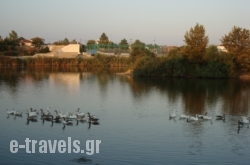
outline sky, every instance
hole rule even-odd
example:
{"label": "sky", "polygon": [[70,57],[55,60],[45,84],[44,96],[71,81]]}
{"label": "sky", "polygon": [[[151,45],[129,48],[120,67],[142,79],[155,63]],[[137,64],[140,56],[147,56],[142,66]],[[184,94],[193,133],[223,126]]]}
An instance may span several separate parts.
{"label": "sky", "polygon": [[11,30],[15,30],[19,36],[26,38],[39,37],[44,38],[46,43],[62,40],[65,38],[74,39],[82,43],[86,43],[90,39],[98,40],[103,32],[108,36],[111,41],[118,43],[124,38],[130,43],[138,39],[145,43],[155,43],[161,45],[175,45],[180,46],[184,44],[184,34],[198,23],[204,26],[206,30],[206,34],[209,38],[209,44],[220,44],[220,40],[225,34],[229,33],[234,26],[238,26],[243,28],[250,29],[250,0],[0,0],[0,36],[6,37]]}

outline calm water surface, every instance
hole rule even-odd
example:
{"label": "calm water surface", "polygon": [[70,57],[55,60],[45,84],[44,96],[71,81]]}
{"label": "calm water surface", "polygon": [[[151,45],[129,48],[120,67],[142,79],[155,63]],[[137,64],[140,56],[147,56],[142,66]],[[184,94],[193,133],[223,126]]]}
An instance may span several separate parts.
{"label": "calm water surface", "polygon": [[[39,165],[50,164],[54,165],[63,164],[125,164],[140,164],[144,165],[159,164],[240,164],[249,164],[250,158],[250,129],[246,126],[238,130],[238,121],[241,116],[249,116],[250,83],[236,80],[202,80],[198,79],[192,80],[176,79],[158,80],[140,79],[136,80],[130,77],[105,74],[77,73],[32,73],[22,72],[16,73],[0,74],[0,152],[0,164],[26,164]],[[85,147],[86,140],[101,140],[100,153],[92,155],[69,153],[40,154],[37,147],[35,154],[27,154],[23,148],[14,154],[10,152],[10,140],[16,140],[23,145],[26,137],[34,140],[67,140],[68,137],[81,141],[81,147]],[[99,117],[100,125],[90,125],[86,122],[64,127],[62,124],[39,120],[35,122],[27,122],[25,113],[31,107],[38,109],[45,109],[49,108],[52,113],[55,109],[65,112],[75,112],[79,106],[81,112],[89,112]],[[180,114],[193,115],[206,113],[214,119],[210,121],[187,122],[179,119]],[[24,112],[22,117],[7,116],[6,109]],[[225,122],[215,120],[215,115],[227,114]],[[169,114],[175,110],[177,116],[176,120],[169,120]]]}

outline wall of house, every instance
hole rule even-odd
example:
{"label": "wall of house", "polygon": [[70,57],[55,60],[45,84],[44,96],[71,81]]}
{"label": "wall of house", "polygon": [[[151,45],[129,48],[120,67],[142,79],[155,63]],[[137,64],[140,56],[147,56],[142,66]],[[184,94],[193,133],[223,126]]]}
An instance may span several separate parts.
{"label": "wall of house", "polygon": [[61,47],[61,52],[70,53],[75,52],[73,53],[78,53],[79,55],[80,51],[80,45],[78,44],[70,44],[66,46],[65,45],[62,49]]}

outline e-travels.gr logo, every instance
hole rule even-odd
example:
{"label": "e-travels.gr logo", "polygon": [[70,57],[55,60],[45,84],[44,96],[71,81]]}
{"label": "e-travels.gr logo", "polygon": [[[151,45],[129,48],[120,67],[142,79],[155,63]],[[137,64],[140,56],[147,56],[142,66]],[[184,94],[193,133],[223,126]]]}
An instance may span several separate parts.
{"label": "e-travels.gr logo", "polygon": [[[81,149],[80,144],[82,143],[78,140],[74,140],[72,141],[71,137],[67,137],[67,141],[63,140],[32,140],[28,138],[25,139],[25,144],[19,144],[17,140],[11,140],[10,143],[10,152],[12,153],[16,153],[21,149],[25,149],[26,154],[27,153],[37,153],[35,152],[44,153],[57,153],[55,152],[62,153],[84,153],[88,155],[92,155],[100,152],[99,145],[100,147],[101,141],[102,140],[86,140],[85,147],[85,149]],[[38,147],[38,151],[36,150]]]}

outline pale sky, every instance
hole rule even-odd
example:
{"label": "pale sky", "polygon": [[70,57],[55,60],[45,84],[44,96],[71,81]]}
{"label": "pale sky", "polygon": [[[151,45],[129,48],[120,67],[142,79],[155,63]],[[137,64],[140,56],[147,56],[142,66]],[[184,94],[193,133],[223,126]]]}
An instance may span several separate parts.
{"label": "pale sky", "polygon": [[15,30],[19,36],[30,38],[38,36],[44,38],[46,43],[64,39],[66,37],[71,40],[75,39],[85,44],[89,39],[98,39],[104,31],[110,39],[117,43],[125,37],[130,43],[137,39],[147,43],[156,43],[162,45],[183,45],[184,36],[186,32],[197,23],[205,25],[206,33],[209,37],[209,44],[219,44],[221,37],[229,32],[233,26],[239,26],[250,30],[250,0],[0,0],[0,35],[5,38],[11,30]]}

